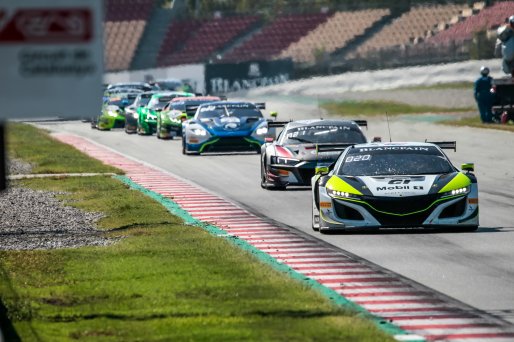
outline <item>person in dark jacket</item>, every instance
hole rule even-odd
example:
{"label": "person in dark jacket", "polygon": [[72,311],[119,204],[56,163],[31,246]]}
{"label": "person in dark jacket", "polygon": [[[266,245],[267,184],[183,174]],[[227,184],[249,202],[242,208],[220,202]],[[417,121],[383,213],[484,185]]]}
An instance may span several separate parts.
{"label": "person in dark jacket", "polygon": [[475,81],[474,86],[474,96],[477,103],[480,114],[481,121],[484,123],[491,123],[493,118],[492,111],[493,99],[493,95],[491,92],[492,83],[492,79],[489,75],[489,68],[482,66],[480,70],[481,76]]}

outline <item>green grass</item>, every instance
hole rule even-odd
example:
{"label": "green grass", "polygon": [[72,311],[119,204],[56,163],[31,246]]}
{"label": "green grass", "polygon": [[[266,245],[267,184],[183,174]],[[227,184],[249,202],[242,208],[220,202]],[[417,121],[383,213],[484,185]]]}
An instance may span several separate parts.
{"label": "green grass", "polygon": [[483,124],[478,116],[477,117],[467,118],[463,118],[459,120],[455,120],[440,122],[448,125],[461,126],[465,126],[481,128],[501,130],[507,131],[514,132],[514,123],[502,124]]}
{"label": "green grass", "polygon": [[97,160],[80,153],[72,146],[63,144],[54,139],[46,132],[30,125],[10,122],[8,122],[6,132],[7,149],[9,157],[21,159],[34,165],[32,173],[73,173],[90,172],[94,173],[106,172],[123,173],[118,169],[104,164]]}
{"label": "green grass", "polygon": [[[215,237],[200,228],[185,225],[157,202],[113,178],[99,177],[25,180],[15,183],[29,188],[64,192],[59,197],[65,204],[91,212],[102,212],[106,216],[97,223],[103,235],[120,241],[107,247],[88,247],[41,251],[0,251],[0,322],[8,340],[37,341],[184,341],[386,341],[392,339],[372,323],[341,307],[336,306],[325,297],[304,284],[268,266],[224,239]],[[34,160],[33,154],[52,153],[50,148],[41,150],[27,148],[22,137],[29,140],[33,134],[16,134],[27,127],[15,125],[11,133],[17,135],[25,152],[17,152],[18,145],[11,146],[10,152]],[[71,149],[70,160],[77,159],[79,152]],[[44,161],[46,156],[36,156]],[[63,171],[69,171],[63,164]]]}
{"label": "green grass", "polygon": [[102,177],[50,179],[23,181],[23,185],[32,188],[68,192],[61,197],[69,205],[90,211],[102,210],[107,216],[98,223],[107,236],[122,238],[117,244],[107,247],[91,247],[44,251],[0,251],[0,295],[18,335],[24,340],[57,341],[75,339],[86,341],[105,340],[186,340],[209,341],[225,340],[284,341],[340,340],[383,341],[389,339],[369,322],[356,317],[342,308],[334,306],[318,293],[261,263],[225,240],[213,237],[201,229],[183,225],[159,204],[113,179]]}
{"label": "green grass", "polygon": [[473,108],[452,108],[429,106],[415,106],[403,103],[388,101],[378,101],[370,100],[368,101],[331,101],[322,103],[321,107],[325,109],[328,114],[346,116],[370,116],[385,115],[386,112],[389,115],[411,114],[434,113],[451,113],[466,112],[475,109]]}
{"label": "green grass", "polygon": [[444,90],[455,89],[472,90],[474,85],[473,82],[466,82],[461,82],[439,83],[431,85],[425,85],[406,87],[401,87],[394,90]]}

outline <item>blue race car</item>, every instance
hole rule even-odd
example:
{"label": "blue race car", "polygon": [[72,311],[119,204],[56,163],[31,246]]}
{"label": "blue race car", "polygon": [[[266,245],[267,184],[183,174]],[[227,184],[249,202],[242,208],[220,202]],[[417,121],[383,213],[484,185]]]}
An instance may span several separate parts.
{"label": "blue race car", "polygon": [[260,110],[265,108],[264,103],[256,104],[249,102],[236,102],[218,101],[200,105],[193,119],[186,121],[183,128],[182,149],[183,154],[199,154],[205,152],[226,152],[255,151],[260,154],[261,147],[268,133],[268,122],[263,116]]}

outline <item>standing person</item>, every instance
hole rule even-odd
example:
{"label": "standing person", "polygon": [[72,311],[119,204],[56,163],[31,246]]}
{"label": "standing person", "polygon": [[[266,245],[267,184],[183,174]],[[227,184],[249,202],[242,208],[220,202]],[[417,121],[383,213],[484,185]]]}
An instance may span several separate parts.
{"label": "standing person", "polygon": [[481,76],[475,81],[474,86],[474,96],[477,103],[480,114],[481,121],[484,123],[492,123],[492,115],[493,95],[490,90],[492,86],[492,79],[489,75],[489,68],[482,66],[480,70]]}

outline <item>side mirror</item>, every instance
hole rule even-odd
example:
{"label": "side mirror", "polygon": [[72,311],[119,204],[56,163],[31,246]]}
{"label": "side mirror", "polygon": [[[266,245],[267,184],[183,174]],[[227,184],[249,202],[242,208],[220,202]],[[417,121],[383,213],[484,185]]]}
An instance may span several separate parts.
{"label": "side mirror", "polygon": [[373,137],[372,143],[373,142],[382,142],[382,138],[378,136],[377,136]]}
{"label": "side mirror", "polygon": [[461,165],[461,169],[468,172],[473,172],[474,170],[474,163],[465,163]]}
{"label": "side mirror", "polygon": [[329,167],[323,166],[325,167],[316,167],[315,170],[315,174],[323,175],[327,175],[329,172]]}
{"label": "side mirror", "polygon": [[278,114],[279,113],[275,111],[271,111],[273,112],[270,112],[270,116],[275,119],[277,118]]}
{"label": "side mirror", "polygon": [[271,143],[275,140],[274,139],[273,137],[265,137],[265,143]]}

